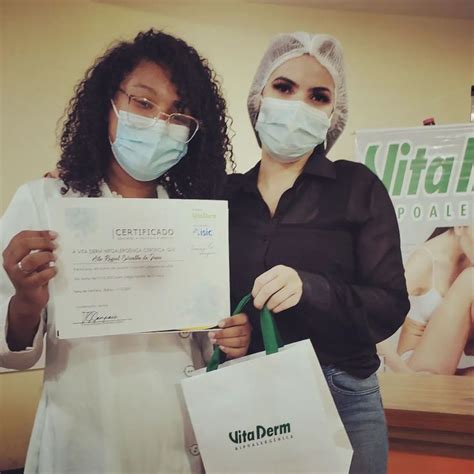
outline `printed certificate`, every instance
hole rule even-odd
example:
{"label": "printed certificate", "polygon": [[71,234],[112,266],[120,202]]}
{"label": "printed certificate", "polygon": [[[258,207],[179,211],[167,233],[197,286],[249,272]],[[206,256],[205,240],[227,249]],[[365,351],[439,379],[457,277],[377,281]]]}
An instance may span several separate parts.
{"label": "printed certificate", "polygon": [[58,273],[49,285],[51,294],[48,311],[56,325],[57,337],[61,339],[157,331],[184,330],[201,330],[215,326],[219,320],[230,315],[229,294],[228,219],[227,201],[154,199],[77,198],[49,199],[48,206],[50,229],[58,233],[56,254]]}

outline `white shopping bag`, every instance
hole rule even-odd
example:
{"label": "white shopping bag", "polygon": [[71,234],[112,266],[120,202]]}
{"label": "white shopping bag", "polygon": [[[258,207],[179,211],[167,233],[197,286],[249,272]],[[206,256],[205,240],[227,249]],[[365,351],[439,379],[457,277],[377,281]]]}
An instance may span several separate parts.
{"label": "white shopping bag", "polygon": [[[300,472],[315,473],[348,473],[352,455],[352,448],[339,416],[312,345],[308,339],[284,347],[269,355],[263,352],[223,364],[215,371],[200,373],[182,381],[183,392],[203,461],[207,473],[283,473],[287,474]],[[267,353],[277,349],[268,349],[268,327],[262,329]]]}

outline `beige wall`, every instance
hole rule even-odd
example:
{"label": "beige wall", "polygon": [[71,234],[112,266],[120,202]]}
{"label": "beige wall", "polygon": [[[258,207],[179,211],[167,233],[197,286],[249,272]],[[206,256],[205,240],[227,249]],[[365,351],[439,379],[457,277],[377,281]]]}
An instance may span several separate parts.
{"label": "beige wall", "polygon": [[[76,83],[93,60],[115,38],[131,38],[138,30],[154,26],[184,38],[208,58],[222,78],[236,135],[234,139],[235,155],[239,170],[246,170],[258,160],[258,150],[248,122],[245,103],[248,89],[255,68],[271,36],[279,32],[299,30],[326,32],[338,36],[345,49],[349,82],[350,118],[346,132],[331,152],[333,159],[353,157],[353,131],[362,128],[394,127],[419,125],[424,117],[434,116],[439,124],[468,122],[470,107],[470,85],[474,83],[474,21],[355,13],[286,6],[265,6],[235,1],[207,4],[203,2],[135,2],[150,6],[129,8],[105,2],[84,1],[1,0],[1,20],[0,213],[4,210],[16,188],[25,181],[39,177],[54,165],[58,157],[55,133],[56,125]],[[22,465],[34,409],[39,394],[41,371],[0,375],[0,469]]]}

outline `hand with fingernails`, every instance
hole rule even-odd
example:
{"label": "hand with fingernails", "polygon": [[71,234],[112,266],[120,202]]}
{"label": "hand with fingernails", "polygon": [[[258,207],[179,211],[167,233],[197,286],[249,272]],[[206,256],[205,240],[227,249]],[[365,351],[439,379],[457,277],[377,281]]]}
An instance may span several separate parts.
{"label": "hand with fingernails", "polygon": [[[277,265],[259,276],[255,281],[252,291],[253,303],[256,308],[260,310],[265,304],[273,313],[278,313],[294,306],[298,304],[302,296],[303,288],[302,281],[295,269],[282,265]],[[224,329],[218,331],[209,332],[209,338],[213,344],[218,344],[221,350],[226,353],[228,358],[234,358],[241,357],[247,354],[251,335],[252,328],[246,314],[240,313],[224,320],[219,323],[219,327]]]}
{"label": "hand with fingernails", "polygon": [[9,332],[8,343],[11,349],[20,350],[30,345],[36,331],[41,313],[48,303],[49,297],[48,283],[56,275],[57,270],[54,264],[56,257],[53,252],[56,247],[55,240],[58,234],[48,231],[22,231],[13,237],[3,252],[3,266],[15,289],[15,293],[10,302],[8,313]]}
{"label": "hand with fingernails", "polygon": [[227,358],[231,359],[241,357],[247,354],[250,342],[252,327],[246,314],[242,313],[223,319],[218,325],[220,329],[208,333],[210,341],[215,345],[219,345],[220,349],[227,355]]}
{"label": "hand with fingernails", "polygon": [[266,305],[274,314],[288,309],[297,305],[302,297],[303,289],[303,282],[295,269],[282,265],[277,265],[259,276],[255,281],[252,291],[253,301],[255,307],[260,310]]}

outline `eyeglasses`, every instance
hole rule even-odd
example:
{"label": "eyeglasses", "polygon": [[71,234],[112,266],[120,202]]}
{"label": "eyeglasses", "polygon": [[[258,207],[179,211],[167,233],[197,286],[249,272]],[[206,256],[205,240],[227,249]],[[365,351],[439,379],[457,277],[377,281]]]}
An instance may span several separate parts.
{"label": "eyeglasses", "polygon": [[150,128],[160,121],[165,122],[170,136],[183,143],[189,143],[196,134],[199,128],[199,121],[191,116],[179,113],[168,114],[159,110],[158,106],[147,98],[131,95],[121,89],[119,91],[128,97],[128,102],[127,107],[125,111],[126,115],[126,119],[129,125],[135,128]]}

